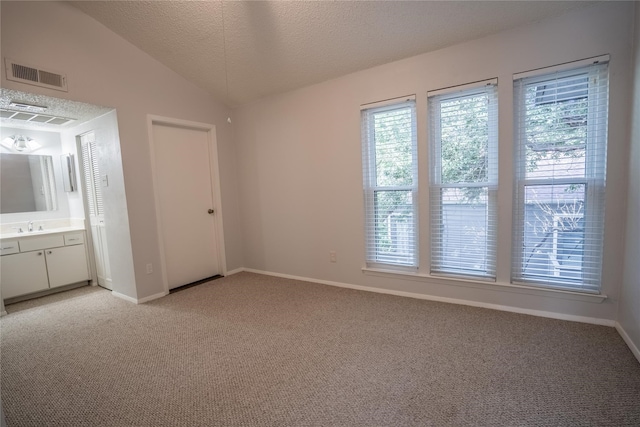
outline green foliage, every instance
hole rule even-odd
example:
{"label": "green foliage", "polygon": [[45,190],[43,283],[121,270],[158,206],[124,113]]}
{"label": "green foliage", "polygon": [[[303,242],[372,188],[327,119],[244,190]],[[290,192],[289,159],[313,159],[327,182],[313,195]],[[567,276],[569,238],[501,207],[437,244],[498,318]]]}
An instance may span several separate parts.
{"label": "green foliage", "polygon": [[[375,152],[376,168],[376,183],[378,187],[410,187],[413,183],[413,130],[411,109],[405,108],[378,113],[374,117]],[[391,214],[395,214],[396,222],[412,221],[412,195],[410,190],[397,190],[393,191],[377,191],[375,194],[376,238],[378,250],[384,252],[395,252],[389,227]]]}
{"label": "green foliage", "polygon": [[588,104],[586,98],[580,99],[566,100],[562,102],[541,104],[536,103],[537,86],[531,86],[526,89],[525,99],[527,111],[525,121],[526,167],[527,173],[535,176],[540,171],[554,166],[568,173],[583,175],[587,134],[587,116]]}
{"label": "green foliage", "polygon": [[442,163],[442,183],[469,183],[486,182],[488,178],[488,119],[487,98],[485,94],[477,96],[453,100],[442,104],[441,129]]}
{"label": "green foliage", "polygon": [[393,110],[376,114],[374,120],[376,171],[377,186],[401,186],[412,185],[413,178],[412,169],[413,127],[411,122],[412,116],[409,107],[399,110]]}
{"label": "green foliage", "polygon": [[[440,135],[441,139],[441,171],[443,183],[475,183],[488,182],[489,172],[489,159],[488,98],[486,94],[479,94],[475,96],[454,99],[441,103]],[[470,187],[463,190],[463,197],[469,202],[474,202],[480,195],[483,189]]]}

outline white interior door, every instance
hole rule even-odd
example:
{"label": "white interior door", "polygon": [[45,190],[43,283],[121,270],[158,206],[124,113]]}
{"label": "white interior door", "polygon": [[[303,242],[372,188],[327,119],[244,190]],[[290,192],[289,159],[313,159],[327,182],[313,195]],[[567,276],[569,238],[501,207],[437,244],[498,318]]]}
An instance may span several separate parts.
{"label": "white interior door", "polygon": [[152,123],[153,150],[155,159],[155,180],[158,211],[158,220],[160,224],[165,272],[170,289],[220,274],[220,264],[217,249],[217,239],[214,217],[213,188],[211,160],[211,131],[156,123]]}

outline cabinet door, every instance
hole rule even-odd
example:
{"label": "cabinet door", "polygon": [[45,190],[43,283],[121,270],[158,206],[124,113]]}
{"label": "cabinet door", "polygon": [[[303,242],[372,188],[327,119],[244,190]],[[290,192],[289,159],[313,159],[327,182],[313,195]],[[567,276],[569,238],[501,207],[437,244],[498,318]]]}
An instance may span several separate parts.
{"label": "cabinet door", "polygon": [[39,291],[44,290],[49,288],[45,259],[44,250],[35,251],[3,256],[0,257],[0,267],[1,271],[0,280],[0,293],[2,298],[10,298]]}
{"label": "cabinet door", "polygon": [[49,278],[49,283],[51,288],[88,280],[89,278],[85,249],[85,245],[70,246],[55,248],[45,250],[47,267]]}

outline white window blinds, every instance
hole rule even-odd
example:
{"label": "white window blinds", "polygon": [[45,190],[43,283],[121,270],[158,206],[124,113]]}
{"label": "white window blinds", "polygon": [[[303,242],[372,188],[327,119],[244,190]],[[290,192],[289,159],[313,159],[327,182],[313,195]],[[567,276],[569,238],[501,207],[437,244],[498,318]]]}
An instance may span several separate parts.
{"label": "white window blinds", "polygon": [[465,276],[478,276],[495,279],[496,269],[497,196],[498,176],[497,100],[496,81],[478,86],[460,88],[429,96],[430,142],[430,211],[431,223],[431,272]]}
{"label": "white window blinds", "polygon": [[417,161],[416,122],[415,99],[411,97],[382,105],[366,106],[362,109],[362,131],[365,214],[366,254],[367,265],[381,264],[417,267],[418,252],[417,241]]}
{"label": "white window blinds", "polygon": [[600,286],[604,215],[604,201],[608,108],[608,64],[604,63],[571,70],[514,80],[515,126],[515,147],[516,151],[512,278],[512,282],[591,292],[599,291]]}

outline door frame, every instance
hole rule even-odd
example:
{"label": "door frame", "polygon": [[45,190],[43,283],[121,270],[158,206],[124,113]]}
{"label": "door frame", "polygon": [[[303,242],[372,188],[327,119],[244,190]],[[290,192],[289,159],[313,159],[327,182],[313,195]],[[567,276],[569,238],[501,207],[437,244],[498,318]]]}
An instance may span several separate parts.
{"label": "door frame", "polygon": [[158,184],[155,145],[153,135],[153,125],[161,125],[184,128],[206,132],[209,148],[209,158],[213,207],[215,211],[214,219],[215,239],[218,261],[223,276],[227,274],[224,237],[222,208],[216,130],[216,125],[155,115],[147,115],[148,134],[152,175],[152,180],[156,219],[156,230],[160,254],[160,264],[163,286],[165,294],[169,294],[169,287],[164,246],[162,214],[161,214]]}

